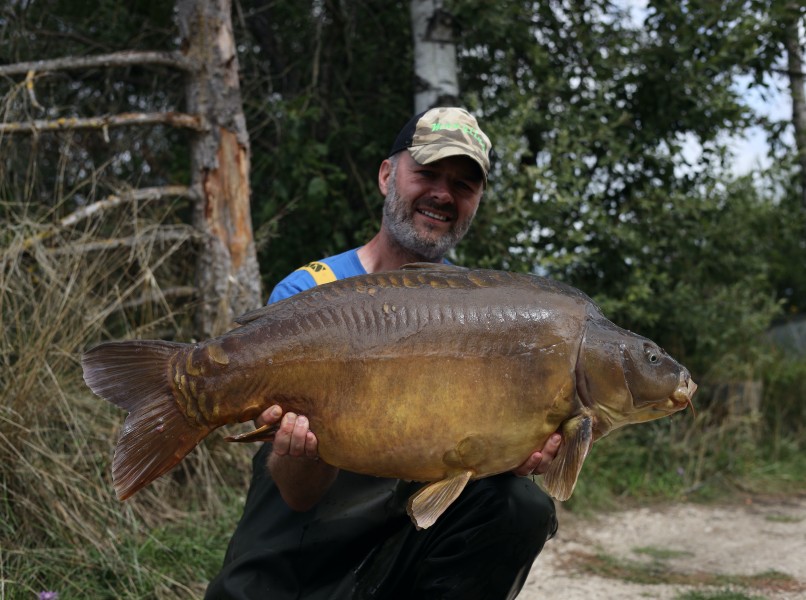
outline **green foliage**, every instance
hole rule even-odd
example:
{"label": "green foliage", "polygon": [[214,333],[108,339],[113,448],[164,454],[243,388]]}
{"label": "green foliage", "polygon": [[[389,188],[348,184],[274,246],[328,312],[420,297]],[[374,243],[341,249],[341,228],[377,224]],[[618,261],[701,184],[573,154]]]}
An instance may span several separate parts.
{"label": "green foliage", "polygon": [[774,232],[763,237],[766,258],[769,264],[770,276],[777,296],[782,301],[786,315],[790,317],[806,312],[806,269],[795,267],[806,263],[806,211],[801,204],[802,195],[799,190],[796,173],[790,166],[790,161],[783,160],[780,171],[773,170],[763,181],[767,189],[777,191],[774,208],[771,212],[768,232]]}
{"label": "green foliage", "polygon": [[379,226],[382,198],[377,189],[377,171],[399,129],[411,115],[413,100],[408,2],[368,0],[359,2],[309,4],[244,2],[245,19],[236,35],[243,43],[239,57],[245,77],[243,92],[254,157],[252,167],[253,209],[263,277],[268,290],[289,272],[310,261],[368,242]]}
{"label": "green foliage", "polygon": [[775,457],[785,452],[787,440],[801,440],[806,432],[806,404],[803,400],[806,396],[806,357],[793,353],[788,349],[772,349],[770,359],[762,372],[764,388],[764,399],[762,405],[763,416],[769,425],[768,436],[772,442]]}
{"label": "green foliage", "polygon": [[[644,26],[633,26],[607,2],[539,4],[511,1],[491,5],[459,0],[452,3],[462,27],[462,85],[473,105],[485,114],[498,157],[494,179],[469,238],[458,254],[459,262],[548,274],[588,291],[612,320],[659,342],[692,370],[696,378],[751,377],[764,362],[756,340],[779,310],[775,279],[791,281],[790,296],[806,288],[793,280],[792,260],[805,261],[800,211],[777,202],[775,177],[783,176],[785,167],[760,184],[753,176],[735,179],[726,171],[730,158],[719,132],[740,130],[753,121],[733,85],[733,78],[747,69],[738,58],[754,41],[755,14],[748,15],[739,3],[652,3]],[[686,138],[698,139],[706,149],[699,160],[688,165],[680,153]],[[783,238],[768,235],[774,230],[785,231]]]}
{"label": "green foliage", "polygon": [[[5,136],[0,139],[0,200],[30,201],[37,207],[49,207],[55,220],[104,195],[131,188],[186,183],[188,168],[187,134],[163,127],[147,128],[115,128],[105,131],[77,131],[37,136]],[[122,3],[111,0],[96,2],[89,11],[86,3],[67,0],[33,0],[11,3],[0,16],[0,64],[101,54],[125,50],[173,50],[171,4],[147,0]],[[183,103],[182,74],[168,68],[130,66],[126,67],[61,71],[56,73],[34,72],[31,90],[20,77],[3,79],[0,89],[3,121],[55,120],[59,118],[90,117],[131,112],[155,112],[165,110],[181,110]],[[7,215],[0,203],[0,217]]]}

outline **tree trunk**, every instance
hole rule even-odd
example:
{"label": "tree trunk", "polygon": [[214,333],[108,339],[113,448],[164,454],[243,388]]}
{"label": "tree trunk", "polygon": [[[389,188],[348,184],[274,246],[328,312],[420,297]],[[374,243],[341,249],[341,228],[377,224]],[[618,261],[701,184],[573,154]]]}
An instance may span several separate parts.
{"label": "tree trunk", "polygon": [[177,5],[182,52],[198,65],[198,70],[189,77],[187,87],[187,112],[201,116],[208,126],[206,131],[197,135],[192,148],[192,185],[199,197],[194,213],[194,225],[202,235],[197,262],[196,282],[201,302],[196,317],[197,335],[201,338],[215,336],[230,328],[234,317],[261,304],[260,283],[250,212],[250,148],[239,88],[239,68],[231,21],[231,0],[178,0]]}
{"label": "tree trunk", "polygon": [[794,127],[796,147],[801,176],[802,209],[806,212],[806,93],[805,89],[806,81],[804,74],[804,63],[800,40],[799,23],[797,7],[792,5],[792,17],[786,19],[785,28],[785,41],[788,64],[788,71],[792,103],[792,119]]}
{"label": "tree trunk", "polygon": [[452,15],[444,9],[442,0],[410,0],[414,52],[415,94],[415,113],[419,113],[435,106],[444,105],[459,105],[459,88],[456,61],[456,50],[453,33],[454,21]]}

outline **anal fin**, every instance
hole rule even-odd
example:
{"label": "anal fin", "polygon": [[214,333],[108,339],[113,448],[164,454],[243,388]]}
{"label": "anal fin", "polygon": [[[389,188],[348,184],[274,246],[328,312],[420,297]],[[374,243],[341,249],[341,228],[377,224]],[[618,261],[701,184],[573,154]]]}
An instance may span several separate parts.
{"label": "anal fin", "polygon": [[543,477],[543,484],[547,492],[557,500],[566,501],[572,494],[582,467],[593,441],[593,417],[588,414],[583,414],[564,422],[562,429],[562,443],[558,452]]}
{"label": "anal fin", "polygon": [[228,442],[248,443],[251,442],[269,442],[273,441],[276,433],[279,429],[279,424],[273,424],[271,425],[265,424],[251,431],[232,436],[228,436],[223,439]]}
{"label": "anal fin", "polygon": [[451,477],[428,484],[413,495],[409,500],[407,507],[407,512],[418,529],[425,529],[433,525],[436,521],[459,496],[473,475],[474,471],[468,470],[457,473]]}

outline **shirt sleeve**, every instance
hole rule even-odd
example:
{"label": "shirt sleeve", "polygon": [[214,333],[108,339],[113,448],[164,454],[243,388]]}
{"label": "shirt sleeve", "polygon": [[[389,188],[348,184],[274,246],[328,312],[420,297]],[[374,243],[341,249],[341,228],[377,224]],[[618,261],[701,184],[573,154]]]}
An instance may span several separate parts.
{"label": "shirt sleeve", "polygon": [[312,288],[315,284],[312,277],[307,273],[303,271],[294,271],[275,286],[268,300],[268,304],[272,304],[281,300],[285,299],[305,290]]}

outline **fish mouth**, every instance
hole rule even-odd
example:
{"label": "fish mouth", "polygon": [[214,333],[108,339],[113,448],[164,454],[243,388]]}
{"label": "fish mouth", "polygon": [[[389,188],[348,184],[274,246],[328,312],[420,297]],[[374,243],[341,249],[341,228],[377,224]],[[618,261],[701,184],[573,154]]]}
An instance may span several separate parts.
{"label": "fish mouth", "polygon": [[681,372],[679,384],[677,388],[670,398],[674,405],[680,410],[690,407],[696,418],[696,411],[692,402],[692,398],[698,387],[687,372]]}

